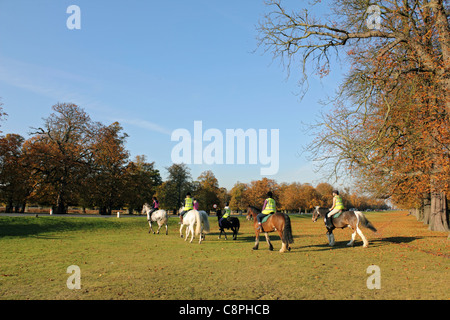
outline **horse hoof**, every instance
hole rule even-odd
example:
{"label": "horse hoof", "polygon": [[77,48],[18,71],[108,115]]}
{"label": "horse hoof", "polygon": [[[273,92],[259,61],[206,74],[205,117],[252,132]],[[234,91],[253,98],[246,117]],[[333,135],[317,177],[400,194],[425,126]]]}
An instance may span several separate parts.
{"label": "horse hoof", "polygon": [[258,250],[258,247],[253,247],[252,250]]}

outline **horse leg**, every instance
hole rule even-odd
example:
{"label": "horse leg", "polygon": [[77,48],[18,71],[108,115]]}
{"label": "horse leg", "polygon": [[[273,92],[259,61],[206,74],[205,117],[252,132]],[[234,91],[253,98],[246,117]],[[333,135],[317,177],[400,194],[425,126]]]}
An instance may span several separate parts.
{"label": "horse leg", "polygon": [[156,233],[159,234],[160,230],[162,226],[162,223],[158,222],[158,228]]}
{"label": "horse leg", "polygon": [[290,250],[289,245],[284,242],[283,239],[282,235],[282,231],[281,231],[277,229],[279,235],[282,242],[282,246],[280,250],[278,251],[281,253],[286,252],[286,250]]}
{"label": "horse leg", "polygon": [[182,224],[181,223],[180,230],[180,237],[183,238],[182,230],[184,225]]}
{"label": "horse leg", "polygon": [[363,247],[368,247],[368,242],[367,240],[360,229],[359,228],[357,225],[356,230],[356,231],[361,238],[363,242]]}
{"label": "horse leg", "polygon": [[148,220],[148,221],[150,228],[148,233],[153,232],[154,235],[155,233],[152,228],[152,224],[151,220]]}
{"label": "horse leg", "polygon": [[269,246],[269,250],[272,251],[273,251],[273,247],[270,241],[270,240],[269,236],[267,232],[265,232],[265,234],[266,242],[267,242]]}
{"label": "horse leg", "polygon": [[259,233],[260,232],[256,231],[255,243],[255,247],[254,245],[253,250],[258,250],[259,244]]}
{"label": "horse leg", "polygon": [[[193,224],[189,226],[189,232],[193,234],[192,235],[191,238],[190,243],[192,243],[194,238],[194,226]],[[186,238],[187,240],[187,237]]]}
{"label": "horse leg", "polygon": [[233,233],[233,240],[236,240],[237,238],[237,230],[234,226],[232,229]]}
{"label": "horse leg", "polygon": [[351,227],[353,232],[351,236],[351,240],[348,244],[347,242],[347,246],[353,246],[356,236],[357,230],[352,227]]}
{"label": "horse leg", "polygon": [[165,227],[166,231],[166,235],[168,235],[168,226],[166,222]]}

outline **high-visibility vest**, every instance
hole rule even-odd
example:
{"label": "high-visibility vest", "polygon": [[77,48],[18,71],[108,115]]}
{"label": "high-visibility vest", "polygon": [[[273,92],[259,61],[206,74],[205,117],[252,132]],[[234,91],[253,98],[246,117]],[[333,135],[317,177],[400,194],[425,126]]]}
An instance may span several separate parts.
{"label": "high-visibility vest", "polygon": [[188,197],[186,197],[185,200],[184,210],[187,211],[192,210],[193,208],[193,199]]}
{"label": "high-visibility vest", "polygon": [[335,205],[334,209],[336,209],[343,210],[344,208],[343,202],[342,198],[338,195],[335,196],[336,202],[335,200]]}
{"label": "high-visibility vest", "polygon": [[267,198],[266,201],[266,205],[262,212],[264,214],[268,214],[276,212],[276,205],[275,200],[271,198]]}
{"label": "high-visibility vest", "polygon": [[230,208],[229,207],[225,207],[224,209],[225,211],[224,215],[221,217],[225,219],[229,217],[231,212]]}

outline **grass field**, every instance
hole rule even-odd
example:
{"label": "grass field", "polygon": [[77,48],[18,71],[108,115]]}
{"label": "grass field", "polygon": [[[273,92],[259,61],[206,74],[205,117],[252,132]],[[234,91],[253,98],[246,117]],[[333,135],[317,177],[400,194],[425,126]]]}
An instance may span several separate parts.
{"label": "grass field", "polygon": [[[202,244],[185,242],[179,236],[178,218],[170,217],[169,234],[150,235],[145,217],[102,218],[98,217],[10,217],[0,216],[0,299],[248,299],[439,299],[450,299],[449,266],[450,258],[448,234],[428,231],[426,226],[402,211],[377,213],[373,212],[365,214],[377,228],[378,233],[362,229],[370,243],[368,248],[363,248],[359,236],[354,247],[347,247],[351,232],[347,229],[335,231],[336,245],[332,248],[328,247],[323,222],[312,223],[310,215],[291,217],[295,241],[289,253],[280,254],[281,241],[275,233],[270,234],[275,251],[269,251],[262,236],[259,251],[253,251],[254,237],[251,223],[241,217],[241,228],[237,241],[218,239],[217,217],[210,217],[211,231]],[[66,271],[70,265],[79,265],[81,272],[81,289],[69,290],[65,282],[70,275]],[[368,289],[366,282],[370,275],[366,270],[372,264],[380,267],[381,289]]]}

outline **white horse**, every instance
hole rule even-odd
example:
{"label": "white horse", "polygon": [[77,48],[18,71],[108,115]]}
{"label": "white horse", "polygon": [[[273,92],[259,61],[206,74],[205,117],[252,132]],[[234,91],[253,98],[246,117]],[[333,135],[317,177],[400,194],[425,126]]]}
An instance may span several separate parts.
{"label": "white horse", "polygon": [[168,234],[168,215],[166,211],[161,209],[157,210],[152,213],[151,218],[149,213],[152,209],[151,206],[146,203],[143,206],[142,213],[146,213],[149,226],[150,226],[149,233],[151,232],[155,233],[152,228],[152,222],[156,222],[158,223],[158,227],[157,234],[158,232],[158,235],[161,228],[165,223],[166,235]]}
{"label": "white horse", "polygon": [[[210,233],[210,227],[208,217],[205,211],[190,210],[185,214],[183,218],[183,222],[180,227],[180,237],[184,238],[183,237],[183,227],[186,226],[186,231],[185,240],[186,242],[188,237],[191,233],[191,238],[190,242],[191,244],[195,236],[199,236],[199,245],[204,238],[204,233]],[[195,226],[195,231],[194,229]]]}

